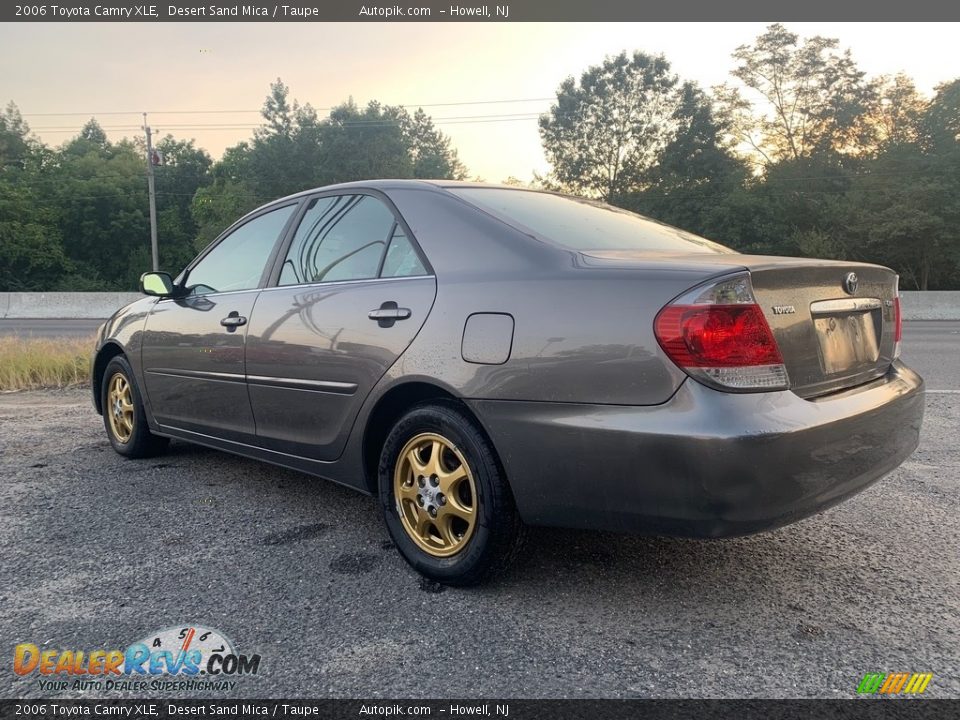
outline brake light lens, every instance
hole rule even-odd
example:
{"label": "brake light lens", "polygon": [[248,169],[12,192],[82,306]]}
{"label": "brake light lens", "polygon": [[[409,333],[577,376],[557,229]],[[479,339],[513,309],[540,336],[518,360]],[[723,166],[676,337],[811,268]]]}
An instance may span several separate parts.
{"label": "brake light lens", "polygon": [[658,337],[662,337],[661,343],[672,359],[683,367],[735,367],[778,364],[783,362],[778,348],[759,308],[755,305],[692,306],[680,305],[667,307],[658,318]]}
{"label": "brake light lens", "polygon": [[755,301],[749,276],[745,273],[718,282],[696,288],[663,308],[655,320],[655,334],[662,348],[675,364],[695,379],[717,389],[745,392],[785,389],[789,387],[788,377],[779,348],[762,311]]}

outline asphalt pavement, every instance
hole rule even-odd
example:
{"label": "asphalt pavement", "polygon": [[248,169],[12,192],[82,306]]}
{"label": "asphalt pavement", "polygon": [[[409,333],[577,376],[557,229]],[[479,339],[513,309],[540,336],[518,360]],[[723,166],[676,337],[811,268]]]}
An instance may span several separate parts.
{"label": "asphalt pavement", "polygon": [[421,581],[392,547],[373,500],[327,482],[176,441],[163,457],[130,462],[112,452],[86,390],[0,394],[0,647],[8,656],[0,671],[0,697],[118,697],[137,692],[41,691],[36,674],[21,679],[11,671],[13,647],[26,641],[50,650],[118,649],[164,628],[200,625],[222,631],[241,653],[262,655],[258,675],[234,676],[236,686],[226,691],[163,691],[152,696],[318,697],[855,697],[857,684],[866,672],[933,672],[929,697],[960,697],[960,448],[960,323],[908,323],[904,358],[926,376],[930,393],[920,449],[900,469],[846,503],[787,528],[746,538],[700,541],[537,529],[518,564],[497,582],[475,589],[446,588]]}

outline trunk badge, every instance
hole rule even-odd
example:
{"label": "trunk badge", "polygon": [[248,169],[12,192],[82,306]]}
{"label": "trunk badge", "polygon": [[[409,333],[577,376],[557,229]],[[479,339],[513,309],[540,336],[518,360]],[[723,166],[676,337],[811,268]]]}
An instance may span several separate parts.
{"label": "trunk badge", "polygon": [[776,305],[771,307],[774,315],[780,315],[795,314],[796,311],[794,305]]}
{"label": "trunk badge", "polygon": [[844,277],[843,286],[846,292],[851,295],[854,295],[858,289],[859,281],[856,273],[850,272]]}

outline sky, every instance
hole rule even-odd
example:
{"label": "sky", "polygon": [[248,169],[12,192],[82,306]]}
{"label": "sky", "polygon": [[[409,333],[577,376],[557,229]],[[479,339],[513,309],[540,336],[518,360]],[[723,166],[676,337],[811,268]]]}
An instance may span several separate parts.
{"label": "sky", "polygon": [[[547,170],[534,115],[547,110],[561,81],[623,50],[664,54],[680,77],[708,87],[730,80],[731,51],[762,33],[767,23],[545,23],[541,24],[423,23],[101,23],[6,24],[0,25],[0,104],[15,101],[37,137],[54,146],[72,137],[89,117],[95,116],[112,139],[138,134],[143,111],[149,111],[149,122],[159,133],[191,138],[217,158],[225,148],[249,137],[271,82],[281,77],[297,100],[321,110],[353,98],[359,105],[374,99],[386,104],[422,105],[452,141],[471,176],[497,183],[511,176],[524,180]],[[960,76],[960,52],[955,52],[960,23],[787,23],[788,29],[803,36],[837,37],[869,76],[906,72],[929,95],[937,84]]]}

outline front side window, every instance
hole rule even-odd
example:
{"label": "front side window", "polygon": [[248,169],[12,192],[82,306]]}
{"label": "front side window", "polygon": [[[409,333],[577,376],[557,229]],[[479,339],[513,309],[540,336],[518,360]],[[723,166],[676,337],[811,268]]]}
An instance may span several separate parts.
{"label": "front side window", "polygon": [[395,217],[381,200],[367,195],[344,195],[316,198],[311,201],[298,227],[283,264],[278,285],[289,285],[324,282],[368,279],[377,277],[385,247],[395,225]]}
{"label": "front side window", "polygon": [[293,204],[263,214],[245,223],[222,240],[191,269],[186,279],[186,285],[192,295],[204,295],[212,293],[254,289],[258,287],[273,248],[297,205]]}

